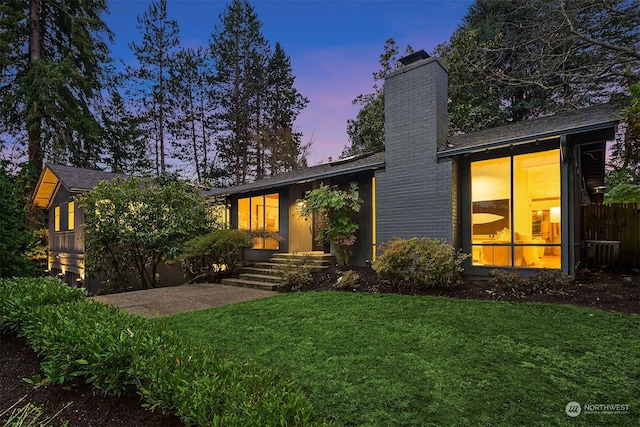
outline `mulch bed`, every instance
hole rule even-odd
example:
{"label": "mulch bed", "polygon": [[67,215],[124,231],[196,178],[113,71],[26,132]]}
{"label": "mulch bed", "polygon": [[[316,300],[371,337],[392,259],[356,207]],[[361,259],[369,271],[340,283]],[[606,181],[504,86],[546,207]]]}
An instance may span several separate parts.
{"label": "mulch bed", "polygon": [[[26,399],[17,406],[22,407],[28,402],[43,408],[44,415],[49,417],[61,411],[50,425],[57,426],[68,420],[71,427],[178,426],[182,425],[178,417],[149,411],[142,408],[140,398],[134,393],[118,398],[106,397],[81,382],[63,386],[51,385],[35,388],[28,385],[22,378],[30,378],[40,373],[40,364],[43,358],[32,351],[23,339],[3,336],[0,340],[0,413],[26,395]],[[488,281],[466,281],[461,285],[453,287],[438,287],[418,290],[392,284],[379,278],[370,267],[351,267],[360,275],[358,290],[345,289],[350,292],[393,293],[416,295],[430,295],[464,299],[540,302],[567,304],[624,313],[640,314],[640,271],[636,270],[625,272],[584,272],[571,287],[558,294],[503,294],[496,292]],[[331,267],[323,272],[314,274],[312,283],[304,287],[300,291],[335,290],[338,277],[343,274],[345,269],[340,267]],[[6,415],[0,418],[0,425],[5,425]]]}
{"label": "mulch bed", "polygon": [[[0,414],[24,397],[26,398],[16,406],[21,408],[30,403],[43,408],[42,421],[61,411],[49,426],[60,426],[64,421],[68,421],[70,427],[87,427],[178,426],[183,425],[178,417],[144,409],[139,396],[133,393],[119,398],[103,396],[100,392],[88,386],[83,382],[61,385],[50,385],[33,388],[22,379],[31,378],[40,373],[40,364],[43,358],[30,349],[24,339],[2,336],[0,340]],[[10,413],[0,417],[0,426],[4,424]]]}
{"label": "mulch bed", "polygon": [[493,291],[494,286],[487,280],[465,280],[463,284],[449,287],[416,288],[393,284],[378,277],[374,270],[368,267],[331,267],[322,272],[313,274],[312,282],[297,290],[305,291],[338,290],[336,286],[338,279],[347,269],[356,271],[359,275],[358,288],[345,290],[372,293],[393,293],[413,295],[428,295],[464,299],[471,299],[553,303],[566,304],[631,314],[640,314],[640,271],[636,269],[622,272],[604,271],[583,271],[576,279],[573,285],[559,293],[549,294],[505,294]]}

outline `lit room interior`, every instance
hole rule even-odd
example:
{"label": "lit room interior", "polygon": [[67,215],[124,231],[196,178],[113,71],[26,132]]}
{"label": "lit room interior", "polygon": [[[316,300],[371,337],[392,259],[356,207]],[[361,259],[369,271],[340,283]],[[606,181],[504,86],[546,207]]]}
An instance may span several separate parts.
{"label": "lit room interior", "polygon": [[560,268],[561,219],[560,198],[560,161],[559,150],[547,151],[479,161],[471,162],[471,207],[472,259],[473,265],[501,266],[538,268]]}

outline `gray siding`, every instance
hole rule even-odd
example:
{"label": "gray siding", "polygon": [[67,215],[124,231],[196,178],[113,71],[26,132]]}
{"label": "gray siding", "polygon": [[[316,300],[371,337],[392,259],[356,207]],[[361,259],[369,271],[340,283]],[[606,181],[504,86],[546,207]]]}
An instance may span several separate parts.
{"label": "gray siding", "polygon": [[441,239],[453,244],[454,232],[452,210],[457,205],[452,188],[453,165],[451,161],[437,163],[437,147],[446,145],[447,127],[447,71],[437,58],[429,58],[409,65],[387,77],[385,84],[385,125],[386,141],[385,156],[386,162],[385,171],[376,173],[377,197],[377,243],[381,244],[394,237],[408,238],[415,237],[427,237]]}

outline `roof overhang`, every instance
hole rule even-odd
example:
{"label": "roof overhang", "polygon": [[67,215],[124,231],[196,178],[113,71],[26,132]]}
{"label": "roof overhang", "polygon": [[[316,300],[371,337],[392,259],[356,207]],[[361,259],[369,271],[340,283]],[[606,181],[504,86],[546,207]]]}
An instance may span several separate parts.
{"label": "roof overhang", "polygon": [[569,135],[602,130],[611,128],[615,128],[617,122],[611,121],[583,126],[575,127],[547,132],[528,135],[520,137],[488,141],[464,147],[448,149],[438,152],[437,159],[444,159],[456,156],[488,151],[495,149],[510,147],[556,139],[563,139],[560,137]]}
{"label": "roof overhang", "polygon": [[385,166],[384,160],[376,163],[364,165],[343,170],[332,171],[330,170],[307,177],[299,177],[281,180],[276,182],[270,181],[262,185],[254,183],[248,188],[237,188],[231,187],[206,196],[211,199],[217,199],[231,195],[252,193],[272,189],[285,187],[291,185],[300,184],[343,175],[350,175],[356,173],[364,172],[369,170],[373,171],[381,168]]}
{"label": "roof overhang", "polygon": [[59,189],[61,182],[57,176],[53,172],[50,168],[46,167],[45,168],[40,177],[36,186],[32,199],[32,205],[37,208],[42,209],[48,209],[53,202]]}

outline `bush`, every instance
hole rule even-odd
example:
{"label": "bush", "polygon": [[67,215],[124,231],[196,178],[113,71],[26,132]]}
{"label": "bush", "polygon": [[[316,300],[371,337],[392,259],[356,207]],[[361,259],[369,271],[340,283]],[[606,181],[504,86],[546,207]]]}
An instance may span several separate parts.
{"label": "bush", "polygon": [[38,384],[50,382],[63,383],[74,377],[81,377],[107,395],[117,395],[136,388],[149,408],[173,411],[188,424],[215,426],[324,425],[323,420],[317,420],[312,406],[301,390],[290,381],[271,369],[248,362],[217,357],[209,348],[186,341],[160,323],[125,313],[113,307],[84,299],[84,295],[58,281],[43,279],[0,281],[0,306],[3,324],[12,326],[11,331],[25,337],[34,350],[45,355],[43,370],[47,377]]}
{"label": "bush", "polygon": [[190,281],[204,280],[209,281],[218,281],[223,274],[234,274],[242,262],[243,249],[251,247],[251,238],[247,232],[240,230],[220,229],[206,235],[197,237],[187,241],[183,247],[182,254],[179,259]]}
{"label": "bush", "polygon": [[382,277],[396,283],[403,282],[410,286],[430,286],[456,284],[459,279],[459,274],[463,271],[461,264],[470,255],[459,252],[451,245],[443,241],[425,238],[412,238],[407,240],[395,238],[380,246],[381,254],[374,262],[372,268]]}
{"label": "bush", "polygon": [[540,293],[544,294],[549,293],[553,293],[561,291],[569,286],[573,283],[573,279],[571,276],[565,275],[559,270],[553,269],[541,269],[532,276],[527,279],[527,285],[530,291],[534,293]]}
{"label": "bush", "polygon": [[[113,307],[91,301],[81,301],[54,305],[44,305],[33,310],[32,317],[21,333],[31,344],[34,349],[47,355],[41,366],[48,382],[63,384],[70,379],[76,377],[85,378],[87,382],[107,395],[121,395],[126,392],[134,390],[134,381],[130,374],[131,361],[145,349],[144,339],[150,335],[141,331],[151,325],[142,318],[131,316]],[[94,331],[99,324],[99,332]]]}
{"label": "bush", "polygon": [[310,265],[311,265],[311,257],[307,255],[301,257],[288,259],[282,266],[278,268],[278,273],[282,276],[282,280],[279,286],[279,291],[297,291],[309,284],[310,284],[313,278]]}
{"label": "bush", "polygon": [[0,334],[18,334],[22,329],[27,315],[35,308],[42,305],[55,304],[85,300],[82,290],[70,287],[58,279],[51,277],[41,277],[39,278],[22,278],[0,279]]}
{"label": "bush", "polygon": [[356,271],[352,270],[346,270],[338,279],[336,286],[337,289],[346,290],[354,290],[359,288],[359,284],[360,276]]}
{"label": "bush", "polygon": [[519,275],[519,273],[515,270],[511,270],[507,271],[499,269],[493,269],[491,272],[492,277],[488,282],[493,285],[493,291],[500,293],[514,293],[520,291],[524,287],[525,279]]}
{"label": "bush", "polygon": [[165,411],[174,409],[184,420],[196,425],[217,426],[310,425],[314,417],[312,407],[299,388],[273,371],[250,363],[216,357],[208,348],[191,342],[184,342],[175,337],[164,341],[148,358],[136,358],[134,370],[139,376],[139,390],[146,402],[145,406]]}
{"label": "bush", "polygon": [[563,274],[560,270],[552,269],[541,269],[531,276],[527,278],[522,278],[516,270],[506,271],[499,269],[495,269],[491,271],[492,277],[489,282],[494,285],[494,291],[500,293],[505,294],[510,293],[514,294],[518,293],[527,294],[551,294],[561,292],[573,283],[572,277]]}

